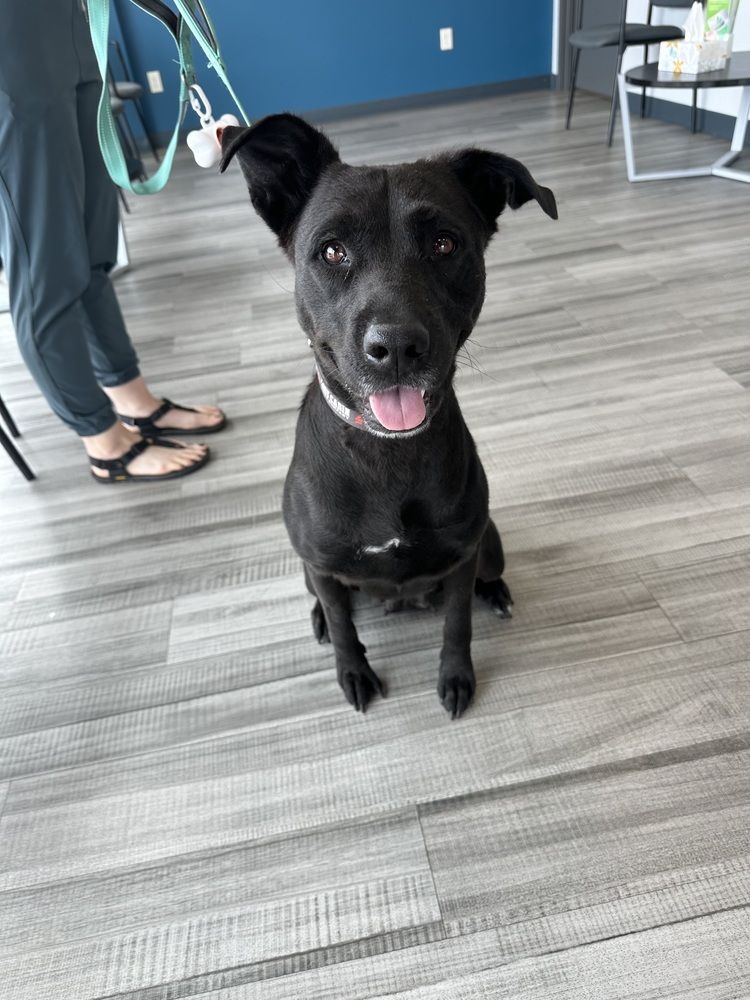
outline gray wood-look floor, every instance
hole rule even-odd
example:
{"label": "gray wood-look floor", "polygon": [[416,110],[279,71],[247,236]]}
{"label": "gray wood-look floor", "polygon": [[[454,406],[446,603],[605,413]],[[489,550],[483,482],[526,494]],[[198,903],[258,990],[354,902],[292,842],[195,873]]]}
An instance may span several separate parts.
{"label": "gray wood-look floor", "polygon": [[[91,481],[78,443],[49,413],[18,358],[7,315],[0,317],[0,389],[24,433],[21,447],[40,477],[29,485],[0,453],[0,995],[7,1000],[381,998],[739,998],[750,991],[750,187],[714,178],[628,185],[621,142],[604,145],[608,101],[582,94],[570,133],[563,129],[564,95],[543,92],[337,123],[328,130],[354,162],[407,159],[447,146],[481,143],[520,158],[558,197],[561,219],[555,224],[533,205],[506,217],[489,253],[489,297],[458,376],[460,399],[485,461],[516,603],[513,621],[500,623],[480,604],[474,610],[477,699],[462,720],[450,723],[435,694],[440,620],[422,611],[387,617],[367,604],[356,612],[360,634],[390,693],[359,717],[336,687],[331,654],[311,637],[309,599],[280,519],[280,493],[311,358],[295,322],[290,268],[249,206],[239,172],[202,172],[181,153],[166,192],[133,203],[126,226],[134,268],[117,281],[123,308],[153,388],[182,401],[218,401],[232,416],[206,471],[172,484],[102,489]],[[637,122],[642,163],[714,159],[723,143],[666,125]]]}

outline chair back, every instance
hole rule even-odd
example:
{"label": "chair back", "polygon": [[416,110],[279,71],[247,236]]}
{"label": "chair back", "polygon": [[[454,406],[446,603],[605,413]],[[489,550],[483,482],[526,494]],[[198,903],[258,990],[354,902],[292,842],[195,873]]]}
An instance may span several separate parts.
{"label": "chair back", "polygon": [[[583,26],[584,6],[585,0],[575,0],[574,30],[580,30]],[[627,0],[621,0],[619,16],[619,21],[621,28],[622,39],[624,42],[624,33],[626,21],[627,7]],[[685,5],[684,0],[680,0],[681,5]],[[687,6],[691,6],[688,2]]]}

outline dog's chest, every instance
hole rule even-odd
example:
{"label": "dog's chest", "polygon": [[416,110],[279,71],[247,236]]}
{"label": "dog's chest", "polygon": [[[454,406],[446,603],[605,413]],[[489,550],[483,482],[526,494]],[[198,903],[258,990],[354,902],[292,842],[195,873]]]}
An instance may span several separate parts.
{"label": "dog's chest", "polygon": [[[475,539],[467,537],[468,533],[454,526],[439,528],[435,526],[406,524],[401,523],[397,531],[377,531],[375,524],[364,526],[345,541],[340,538],[336,554],[331,553],[329,568],[365,589],[370,589],[374,585],[377,592],[400,594],[405,587],[409,590],[412,582],[440,578],[466,557],[466,550],[474,544]],[[419,592],[425,589],[420,583]]]}
{"label": "dog's chest", "polygon": [[404,544],[403,539],[398,537],[394,537],[381,544],[377,544],[361,545],[361,551],[363,555],[375,555],[387,553],[389,550],[398,548]]}
{"label": "dog's chest", "polygon": [[422,532],[415,530],[413,525],[405,525],[400,515],[397,507],[387,510],[378,510],[370,509],[353,533],[349,531],[347,541],[347,561],[352,565],[374,569],[376,573],[385,571],[392,572],[395,566],[413,562],[424,542],[420,536]]}
{"label": "dog's chest", "polygon": [[287,478],[284,497],[284,516],[292,544],[303,560],[319,571],[332,575],[353,586],[399,596],[406,589],[439,580],[469,556],[480,540],[487,518],[487,485],[471,441],[458,414],[446,407],[445,426],[437,426],[416,441],[388,449],[371,447],[360,430],[354,431],[342,449],[336,423],[326,437],[308,435],[304,409],[300,416],[295,453]]}

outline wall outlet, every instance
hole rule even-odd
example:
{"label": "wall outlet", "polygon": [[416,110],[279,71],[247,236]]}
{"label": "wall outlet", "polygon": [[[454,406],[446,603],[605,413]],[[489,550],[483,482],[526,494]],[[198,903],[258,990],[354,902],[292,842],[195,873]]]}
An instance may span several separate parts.
{"label": "wall outlet", "polygon": [[150,92],[154,94],[163,93],[164,89],[160,71],[154,70],[146,73]]}
{"label": "wall outlet", "polygon": [[452,27],[446,27],[440,29],[439,35],[440,39],[440,49],[443,51],[452,50],[454,46],[453,39],[453,31]]}

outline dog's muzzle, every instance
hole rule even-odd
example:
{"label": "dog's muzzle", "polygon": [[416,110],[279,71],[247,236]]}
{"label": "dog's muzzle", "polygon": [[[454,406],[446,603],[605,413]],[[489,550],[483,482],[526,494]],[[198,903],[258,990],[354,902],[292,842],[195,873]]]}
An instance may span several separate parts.
{"label": "dog's muzzle", "polygon": [[316,373],[323,397],[330,408],[338,417],[352,426],[360,428],[380,437],[409,437],[424,430],[430,422],[429,405],[431,399],[427,390],[403,386],[397,386],[385,391],[370,394],[362,412],[352,409],[336,396],[326,381],[319,367],[316,364]]}

